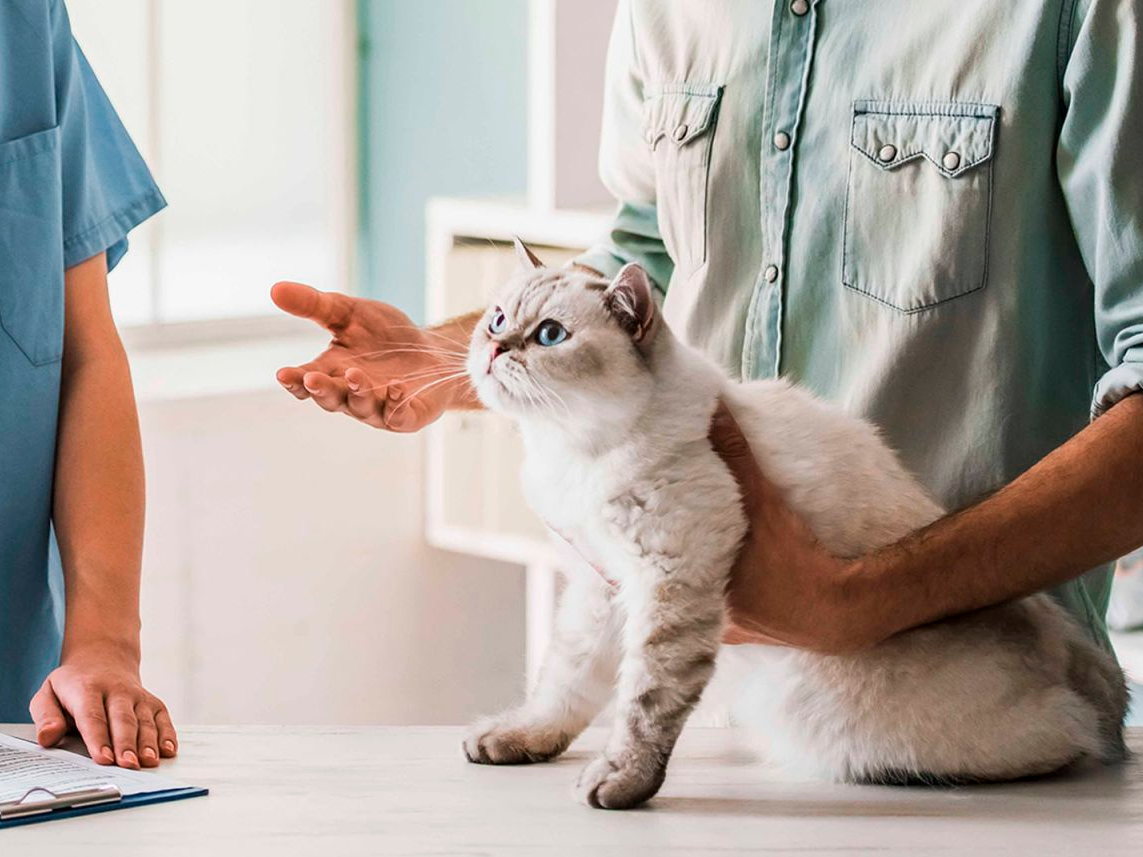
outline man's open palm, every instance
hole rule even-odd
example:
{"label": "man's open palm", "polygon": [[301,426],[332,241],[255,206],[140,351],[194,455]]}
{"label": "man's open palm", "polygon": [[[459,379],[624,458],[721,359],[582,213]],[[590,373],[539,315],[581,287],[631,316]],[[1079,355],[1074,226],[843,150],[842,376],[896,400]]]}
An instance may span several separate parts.
{"label": "man's open palm", "polygon": [[400,310],[382,302],[356,298],[337,293],[320,291],[298,283],[283,282],[275,285],[270,293],[275,304],[287,313],[319,323],[333,335],[328,348],[307,364],[279,369],[277,380],[298,399],[311,399],[327,411],[345,413],[372,426],[400,432],[417,431],[437,419],[446,408],[457,404],[471,394],[463,371],[467,343],[448,335],[419,328]]}

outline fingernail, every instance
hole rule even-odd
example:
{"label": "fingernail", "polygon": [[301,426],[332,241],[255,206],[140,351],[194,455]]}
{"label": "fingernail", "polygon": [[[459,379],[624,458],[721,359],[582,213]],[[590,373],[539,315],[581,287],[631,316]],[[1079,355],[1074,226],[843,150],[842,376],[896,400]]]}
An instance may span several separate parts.
{"label": "fingernail", "polygon": [[394,401],[398,400],[401,396],[401,389],[398,387],[394,387],[389,389],[388,396],[390,400]]}
{"label": "fingernail", "polygon": [[155,749],[150,747],[145,747],[142,752],[143,758],[149,761],[156,761],[158,758],[158,754]]}
{"label": "fingernail", "polygon": [[346,381],[347,387],[351,390],[355,392],[359,391],[360,386],[359,383],[346,377]]}
{"label": "fingernail", "polygon": [[166,751],[170,753],[174,753],[176,749],[174,742],[168,739],[163,742],[163,747]]}
{"label": "fingernail", "polygon": [[124,762],[128,765],[139,765],[138,758],[133,751],[124,751],[123,756]]}
{"label": "fingernail", "polygon": [[114,762],[114,754],[112,748],[108,746],[104,746],[101,750],[101,755],[103,759],[108,762]]}

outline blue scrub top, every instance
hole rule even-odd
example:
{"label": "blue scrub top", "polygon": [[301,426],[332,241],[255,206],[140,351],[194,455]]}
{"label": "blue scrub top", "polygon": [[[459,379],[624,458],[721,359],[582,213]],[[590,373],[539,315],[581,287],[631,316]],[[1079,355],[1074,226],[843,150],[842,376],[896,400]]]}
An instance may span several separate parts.
{"label": "blue scrub top", "polygon": [[0,0],[0,379],[0,722],[28,721],[28,701],[58,661],[65,612],[59,557],[51,535],[51,510],[64,322],[64,270],[104,251],[112,268],[126,252],[128,231],[165,206],[163,197],[73,38],[63,0]]}

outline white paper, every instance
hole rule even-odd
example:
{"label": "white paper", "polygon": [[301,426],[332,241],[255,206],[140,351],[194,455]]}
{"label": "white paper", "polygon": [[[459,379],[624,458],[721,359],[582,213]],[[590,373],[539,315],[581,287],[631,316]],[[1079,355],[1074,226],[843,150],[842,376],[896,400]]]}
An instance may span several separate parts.
{"label": "white paper", "polygon": [[[109,785],[115,785],[123,796],[173,790],[185,786],[153,773],[98,765],[86,757],[62,750],[52,749],[46,750],[33,743],[0,733],[0,803],[19,800],[32,789],[43,788],[57,794]],[[38,799],[41,795],[33,795],[32,799]]]}

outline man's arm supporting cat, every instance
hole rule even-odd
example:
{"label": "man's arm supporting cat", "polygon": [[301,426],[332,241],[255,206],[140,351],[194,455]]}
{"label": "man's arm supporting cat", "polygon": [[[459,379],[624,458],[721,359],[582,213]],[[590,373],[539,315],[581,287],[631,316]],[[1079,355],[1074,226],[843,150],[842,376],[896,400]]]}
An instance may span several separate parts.
{"label": "man's arm supporting cat", "polygon": [[1051,588],[1126,553],[1143,542],[1143,395],[1130,395],[1000,491],[871,555],[845,560],[830,556],[776,493],[751,456],[747,442],[727,412],[717,414],[712,439],[740,483],[752,530],[737,563],[730,595],[732,642],[775,642],[827,652],[857,651],[915,626]]}

